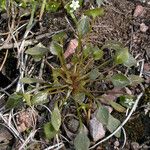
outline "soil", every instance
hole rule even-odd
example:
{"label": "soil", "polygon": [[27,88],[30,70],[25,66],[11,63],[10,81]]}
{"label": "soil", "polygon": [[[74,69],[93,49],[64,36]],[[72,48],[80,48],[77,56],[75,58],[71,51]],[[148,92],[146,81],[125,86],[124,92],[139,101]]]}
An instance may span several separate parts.
{"label": "soil", "polygon": [[[134,0],[108,0],[107,4],[103,6],[105,10],[105,15],[102,17],[98,17],[93,24],[92,30],[89,36],[89,42],[91,42],[95,45],[101,47],[106,41],[111,40],[119,41],[128,47],[133,56],[140,60],[144,59],[145,67],[150,64],[149,59],[150,59],[150,5]],[[138,144],[146,147],[150,146],[150,133],[149,129],[150,123],[150,116],[144,114],[144,109],[142,106],[147,104],[150,100],[150,82],[149,75],[145,74],[144,77],[145,80],[141,86],[131,89],[135,94],[139,93],[143,88],[145,91],[145,93],[139,104],[138,108],[125,126],[127,140],[125,148],[123,148],[127,150],[132,148],[134,150],[132,144],[133,142],[137,142]],[[70,19],[70,25],[65,18],[65,12],[61,11],[57,13],[45,13],[40,23],[37,23],[33,29],[33,35],[30,33],[31,39],[36,39],[37,35],[48,33],[54,33],[62,30],[67,31],[66,43],[74,37],[72,27],[74,27]],[[7,57],[7,60],[2,70],[0,70],[0,88],[3,88],[7,86],[18,76],[19,72],[17,65],[18,61],[16,56],[17,50],[12,48],[13,49],[9,49],[9,53]],[[0,16],[0,48],[7,36],[8,35],[1,34],[8,32],[7,22],[7,18],[5,13],[1,13]],[[142,5],[146,11],[143,15],[136,17],[133,16],[135,9],[137,5]],[[107,150],[115,149],[113,144],[116,139],[112,139],[103,144],[102,147]],[[51,40],[51,36],[45,36],[37,41],[42,42],[44,46],[49,46]],[[5,49],[0,50],[0,64],[2,64],[6,53]],[[140,31],[140,23],[144,23],[149,29],[145,32]],[[34,76],[38,74],[40,64],[37,64],[33,72]],[[49,77],[45,77],[49,75],[48,69],[49,68],[45,67],[44,74],[44,79],[49,79]],[[140,74],[138,68],[134,68],[130,71],[136,74]],[[119,67],[114,71],[118,70],[125,73],[125,68]],[[115,115],[123,121],[123,116],[118,113]],[[145,72],[150,72],[149,65],[145,70]],[[0,107],[2,107],[5,101],[4,98],[2,104],[0,102]],[[8,136],[12,136],[7,134],[5,139],[9,139]],[[41,120],[42,120],[39,124],[45,121],[42,117]],[[0,143],[5,143],[4,138]],[[20,39],[24,38],[20,35]],[[121,143],[123,139],[120,139],[120,143]],[[139,146],[139,149],[144,149],[141,147]],[[12,93],[13,89],[12,91],[6,91]],[[15,84],[14,86],[11,88],[15,88]],[[2,94],[0,90],[0,96]],[[2,130],[0,130],[1,135]],[[12,144],[12,140],[10,143]],[[13,40],[10,41],[13,42]]]}

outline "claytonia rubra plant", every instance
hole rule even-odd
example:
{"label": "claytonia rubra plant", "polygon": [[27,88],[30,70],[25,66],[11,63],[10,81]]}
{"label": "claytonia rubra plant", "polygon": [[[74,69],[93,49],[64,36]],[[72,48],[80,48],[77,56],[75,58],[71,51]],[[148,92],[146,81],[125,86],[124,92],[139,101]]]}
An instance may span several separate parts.
{"label": "claytonia rubra plant", "polygon": [[[50,73],[51,81],[47,82],[42,80],[28,77],[22,78],[21,81],[25,84],[29,84],[29,87],[26,93],[11,96],[8,101],[6,106],[11,108],[15,106],[15,105],[12,106],[12,102],[14,103],[14,99],[17,99],[16,105],[22,99],[30,106],[34,105],[36,106],[45,103],[45,104],[49,103],[52,99],[52,97],[57,97],[54,101],[54,107],[51,113],[50,121],[45,124],[44,127],[45,134],[48,139],[54,138],[58,134],[60,133],[60,128],[65,118],[61,113],[66,109],[73,103],[76,109],[76,114],[78,118],[79,126],[79,133],[75,139],[75,146],[77,150],[81,146],[87,150],[90,145],[88,136],[84,131],[84,124],[89,124],[91,118],[94,114],[97,120],[110,132],[114,132],[121,123],[118,119],[113,117],[103,103],[107,106],[109,105],[120,112],[124,112],[127,108],[133,104],[131,101],[126,102],[124,96],[122,99],[120,98],[120,103],[113,101],[109,98],[105,97],[101,97],[106,93],[105,90],[92,91],[97,82],[101,84],[105,82],[112,85],[114,87],[122,89],[127,86],[135,85],[143,81],[139,76],[127,76],[123,74],[119,73],[109,76],[108,71],[118,65],[123,65],[128,68],[136,65],[136,61],[133,57],[128,51],[128,48],[118,42],[110,41],[106,42],[104,46],[100,47],[87,42],[88,37],[91,29],[91,25],[96,17],[104,15],[104,8],[96,8],[83,11],[82,16],[76,16],[75,12],[81,5],[83,1],[73,0],[64,5],[67,12],[72,18],[74,22],[75,26],[75,31],[74,36],[77,38],[72,41],[72,45],[75,45],[71,56],[64,50],[66,38],[66,32],[61,32],[54,35],[50,44],[50,48],[45,47],[41,43],[31,48],[27,49],[25,53],[33,57],[34,60],[39,61],[44,57],[50,53],[57,59],[55,65],[48,63],[50,67]],[[44,86],[35,91],[32,89],[34,84],[34,83],[38,83]],[[110,51],[112,58],[108,59],[104,57],[106,48]],[[115,135],[116,137],[120,137],[122,131],[118,131]],[[112,68],[106,68],[110,63]],[[101,94],[93,94],[97,92]],[[129,106],[125,105],[127,102]],[[78,145],[79,142],[82,145]],[[95,111],[95,113],[91,114]]]}

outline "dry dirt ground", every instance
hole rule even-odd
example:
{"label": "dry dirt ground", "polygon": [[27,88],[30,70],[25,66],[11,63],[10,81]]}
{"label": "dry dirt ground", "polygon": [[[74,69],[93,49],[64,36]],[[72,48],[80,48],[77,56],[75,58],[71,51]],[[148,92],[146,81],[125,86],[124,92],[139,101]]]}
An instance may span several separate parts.
{"label": "dry dirt ground", "polygon": [[[89,37],[89,41],[96,45],[100,47],[108,40],[113,40],[122,42],[126,46],[128,47],[133,56],[137,58],[140,62],[144,60],[143,70],[146,74],[143,74],[145,80],[143,84],[135,89],[131,89],[135,94],[140,92],[143,88],[146,92],[140,103],[140,105],[129,121],[125,126],[127,136],[127,140],[126,145],[124,149],[127,150],[131,149],[134,150],[141,149],[145,150],[150,148],[150,117],[144,114],[144,110],[140,106],[147,104],[150,100],[150,60],[150,4],[146,3],[142,3],[138,1],[134,0],[108,0],[108,4],[104,5],[105,12],[104,16],[96,19],[93,25],[92,30]],[[55,14],[45,13],[42,21],[34,27],[32,33],[28,39],[31,40],[36,39],[40,42],[42,42],[45,46],[49,46],[51,35],[45,35],[45,33],[54,33],[61,30],[67,30],[68,34],[68,42],[74,35],[69,23],[65,18],[65,14],[61,11]],[[7,59],[2,69],[0,68],[0,88],[2,89],[9,85],[13,81],[17,78],[19,72],[17,68],[16,50],[10,47],[7,57]],[[1,49],[3,40],[6,40],[7,34],[9,30],[7,24],[7,18],[6,14],[0,14],[0,67],[1,67],[7,51],[6,49]],[[5,145],[1,149],[7,149],[9,145],[13,145],[13,141],[14,139],[7,129],[0,125],[0,146]],[[101,146],[98,147],[97,150],[108,150],[119,149],[115,138],[113,138],[106,142]],[[134,16],[135,8],[139,5],[143,6],[144,9],[141,15]],[[5,103],[7,96],[0,99],[0,107],[2,108]],[[7,95],[7,92],[11,93],[15,87],[15,83],[12,88],[4,92],[1,90],[0,96],[4,93]],[[145,32],[140,28],[142,23],[149,28]],[[138,68],[134,68],[134,69],[130,71],[136,74],[140,74]],[[45,68],[45,74],[42,78],[49,79],[45,76],[50,73]],[[116,68],[124,73],[125,73],[125,69],[121,67]],[[18,33],[18,40],[22,38],[21,33]],[[28,20],[28,17],[22,20],[22,24]],[[37,64],[34,68],[39,68],[40,64]],[[35,69],[34,75],[38,74],[37,70]],[[122,117],[119,113],[118,118],[122,119]],[[119,140],[121,145],[123,139]],[[21,32],[25,32],[23,28]],[[12,41],[10,39],[10,44]]]}

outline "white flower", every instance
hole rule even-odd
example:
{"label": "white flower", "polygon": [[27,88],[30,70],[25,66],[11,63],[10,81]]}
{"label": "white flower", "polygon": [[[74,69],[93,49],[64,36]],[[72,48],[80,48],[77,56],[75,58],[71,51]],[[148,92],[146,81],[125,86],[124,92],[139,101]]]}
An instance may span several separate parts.
{"label": "white flower", "polygon": [[126,98],[125,103],[129,105],[130,106],[132,106],[134,103],[133,99],[130,99]]}
{"label": "white flower", "polygon": [[80,7],[79,2],[78,0],[72,0],[72,4],[71,2],[70,7],[71,8],[73,9],[71,10],[72,12],[79,8]]}

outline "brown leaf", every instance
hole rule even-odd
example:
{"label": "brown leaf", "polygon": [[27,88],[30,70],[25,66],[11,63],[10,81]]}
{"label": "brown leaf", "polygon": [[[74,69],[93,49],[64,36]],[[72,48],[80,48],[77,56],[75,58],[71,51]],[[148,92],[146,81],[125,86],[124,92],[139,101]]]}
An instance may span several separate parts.
{"label": "brown leaf", "polygon": [[111,94],[107,95],[109,94],[104,94],[100,97],[100,101],[104,104],[109,104],[109,101],[112,100],[116,100],[117,97]]}
{"label": "brown leaf", "polygon": [[114,101],[125,92],[121,91],[121,88],[114,88],[111,90],[107,91],[107,93],[102,95],[101,94],[100,101],[104,104],[109,104],[110,101]]}
{"label": "brown leaf", "polygon": [[74,54],[76,49],[78,45],[78,40],[76,39],[72,39],[69,43],[69,44],[66,51],[65,50],[64,57],[67,58],[73,54]]}

